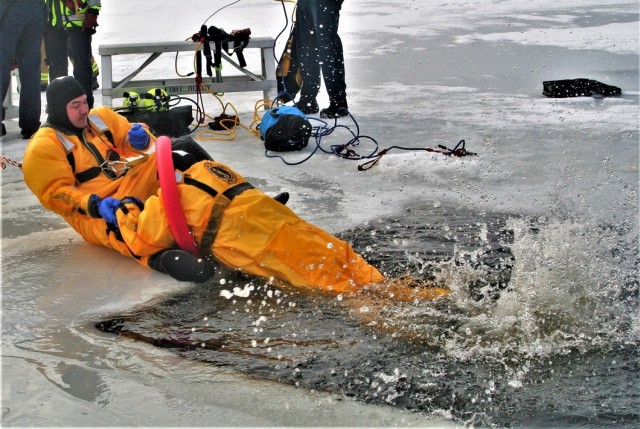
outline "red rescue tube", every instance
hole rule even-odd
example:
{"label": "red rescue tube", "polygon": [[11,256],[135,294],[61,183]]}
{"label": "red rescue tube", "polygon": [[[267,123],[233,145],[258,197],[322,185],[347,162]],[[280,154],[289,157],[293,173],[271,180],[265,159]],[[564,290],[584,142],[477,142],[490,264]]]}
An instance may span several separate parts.
{"label": "red rescue tube", "polygon": [[192,235],[189,230],[184,213],[181,206],[172,157],[172,144],[170,139],[165,136],[159,136],[156,142],[156,155],[159,181],[162,192],[162,199],[172,235],[180,248],[200,258],[201,254]]}

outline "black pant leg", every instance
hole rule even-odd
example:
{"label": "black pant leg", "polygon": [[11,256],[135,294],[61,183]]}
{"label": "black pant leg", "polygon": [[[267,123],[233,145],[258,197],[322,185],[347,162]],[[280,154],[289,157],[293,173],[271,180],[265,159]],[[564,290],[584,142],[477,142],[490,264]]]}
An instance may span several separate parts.
{"label": "black pant leg", "polygon": [[90,32],[80,28],[72,28],[67,29],[68,39],[68,55],[73,65],[73,75],[82,85],[87,95],[87,100],[89,108],[93,108],[94,103],[93,90],[93,74],[91,62],[92,52],[92,36]]}
{"label": "black pant leg", "polygon": [[68,75],[68,57],[67,32],[62,28],[55,28],[47,24],[45,29],[44,37],[46,57],[49,70],[49,80],[51,81],[56,78]]}

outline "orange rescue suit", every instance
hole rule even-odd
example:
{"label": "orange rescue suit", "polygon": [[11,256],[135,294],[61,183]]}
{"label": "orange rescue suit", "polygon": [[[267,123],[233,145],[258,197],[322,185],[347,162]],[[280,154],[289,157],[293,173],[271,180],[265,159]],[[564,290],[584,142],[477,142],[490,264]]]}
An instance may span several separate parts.
{"label": "orange rescue suit", "polygon": [[[348,243],[303,220],[287,207],[246,183],[245,179],[227,166],[214,161],[201,161],[185,171],[178,185],[181,206],[192,234],[203,254],[209,255],[225,266],[295,286],[337,293],[353,292],[368,284],[379,283],[384,280],[383,275],[356,253]],[[126,204],[127,210],[116,212],[122,237],[133,252],[139,255],[149,256],[161,250],[175,246],[164,207],[161,189],[157,195],[148,198],[142,211],[134,204]],[[247,188],[231,199],[226,196],[235,189]]]}
{"label": "orange rescue suit", "polygon": [[[68,131],[45,125],[39,129],[28,144],[22,166],[25,182],[44,207],[58,214],[88,242],[114,249],[127,256],[133,256],[124,242],[118,238],[116,232],[108,230],[105,219],[90,216],[89,199],[94,194],[101,198],[112,197],[119,199],[129,195],[143,200],[155,193],[159,187],[155,154],[151,153],[152,145],[144,152],[133,149],[128,142],[127,134],[132,125],[126,118],[105,107],[98,107],[89,113],[89,127],[84,130],[82,139]],[[105,161],[134,157],[139,159],[125,173],[105,170],[99,167]],[[126,166],[116,163],[117,169]]]}

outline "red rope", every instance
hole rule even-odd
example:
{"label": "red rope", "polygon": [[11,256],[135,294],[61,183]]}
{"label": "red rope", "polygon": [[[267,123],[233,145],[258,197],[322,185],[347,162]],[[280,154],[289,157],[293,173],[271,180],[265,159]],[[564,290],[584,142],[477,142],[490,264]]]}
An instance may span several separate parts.
{"label": "red rope", "polygon": [[369,169],[376,165],[383,155],[384,155],[388,152],[389,148],[388,148],[379,152],[373,159],[366,162],[358,166],[358,171],[364,171]]}
{"label": "red rope", "polygon": [[19,168],[22,168],[22,163],[13,160],[4,156],[0,156],[0,165],[2,170],[6,169],[6,164],[9,164]]}
{"label": "red rope", "polygon": [[[369,169],[376,165],[383,155],[385,155],[390,149],[411,150],[416,151],[423,150],[434,153],[439,153],[448,156],[454,156],[461,157],[469,155],[477,155],[476,153],[468,152],[465,147],[465,141],[461,140],[454,149],[450,149],[442,145],[438,145],[438,149],[428,147],[423,149],[421,148],[410,148],[394,146],[385,149],[370,157],[370,160],[358,166],[358,171],[364,171]],[[340,147],[337,151],[339,153],[348,146],[348,144]]]}

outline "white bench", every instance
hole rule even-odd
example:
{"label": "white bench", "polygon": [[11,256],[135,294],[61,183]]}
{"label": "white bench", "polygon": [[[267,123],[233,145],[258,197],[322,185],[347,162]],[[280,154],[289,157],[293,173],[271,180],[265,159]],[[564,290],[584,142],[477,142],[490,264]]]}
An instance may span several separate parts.
{"label": "white bench", "polygon": [[[102,82],[101,89],[103,104],[111,107],[114,98],[121,98],[124,92],[133,91],[139,93],[144,93],[153,88],[161,88],[171,95],[195,94],[197,88],[195,77],[157,78],[149,80],[134,80],[134,78],[163,53],[172,53],[202,50],[202,44],[190,41],[178,41],[174,42],[161,42],[114,44],[103,44],[99,46],[99,54],[101,58],[101,68]],[[209,77],[206,72],[206,60],[202,58],[202,74],[203,82],[209,90],[215,93],[254,91],[262,91],[265,99],[271,99],[275,97],[277,88],[274,52],[275,39],[266,37],[251,37],[249,42],[244,52],[251,49],[260,49],[261,69],[259,73],[254,73],[242,67],[223,51],[222,54],[223,64],[230,64],[243,74],[226,75],[217,70],[215,76]],[[142,64],[120,81],[113,81],[112,56],[127,54],[151,54]]]}

